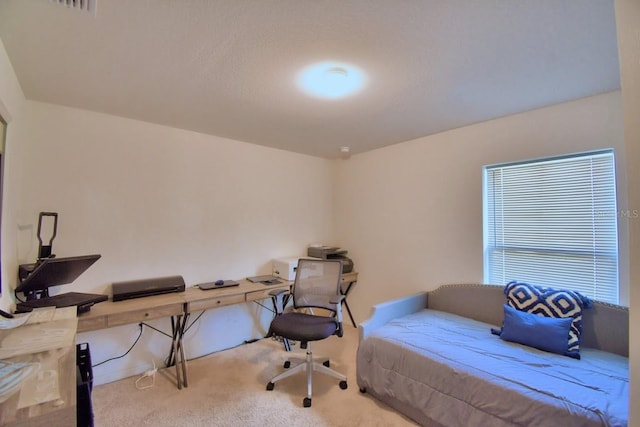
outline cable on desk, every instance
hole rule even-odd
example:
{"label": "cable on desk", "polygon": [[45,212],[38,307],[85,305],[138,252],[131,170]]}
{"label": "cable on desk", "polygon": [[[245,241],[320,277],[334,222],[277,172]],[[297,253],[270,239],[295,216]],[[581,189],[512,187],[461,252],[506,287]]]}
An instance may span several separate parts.
{"label": "cable on desk", "polygon": [[142,336],[143,328],[143,324],[139,322],[140,331],[138,336],[134,342],[131,346],[125,353],[120,356],[113,357],[105,360],[96,364],[92,365],[92,368],[96,367],[113,360],[119,359],[127,355],[133,348],[137,343],[141,337]]}

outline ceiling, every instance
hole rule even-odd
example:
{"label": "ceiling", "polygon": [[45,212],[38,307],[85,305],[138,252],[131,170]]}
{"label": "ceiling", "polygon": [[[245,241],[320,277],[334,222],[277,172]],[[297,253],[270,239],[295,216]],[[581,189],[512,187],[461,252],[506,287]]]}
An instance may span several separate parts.
{"label": "ceiling", "polygon": [[[27,99],[75,107],[327,158],[340,158],[340,146],[348,146],[355,154],[482,121],[613,90],[620,89],[613,0],[126,0],[98,0],[95,17],[45,0],[0,0],[0,36]],[[338,99],[317,99],[303,93],[296,86],[296,75],[305,66],[327,60],[347,62],[360,68],[367,76],[367,86],[354,96]]]}

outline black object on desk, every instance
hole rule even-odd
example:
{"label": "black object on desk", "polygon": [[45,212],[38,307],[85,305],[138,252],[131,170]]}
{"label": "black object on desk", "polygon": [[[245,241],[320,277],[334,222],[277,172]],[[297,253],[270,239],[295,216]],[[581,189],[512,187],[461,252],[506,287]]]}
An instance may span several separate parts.
{"label": "black object on desk", "polygon": [[223,288],[237,286],[239,285],[239,282],[231,280],[222,280],[224,281],[209,282],[197,284],[196,286],[202,290],[206,290]]}
{"label": "black object on desk", "polygon": [[118,282],[112,284],[113,301],[121,301],[135,298],[139,298],[163,294],[185,291],[185,283],[182,276],[170,276]]}
{"label": "black object on desk", "polygon": [[77,278],[98,260],[102,255],[95,254],[62,258],[47,258],[38,260],[36,264],[24,264],[19,266],[19,277],[21,281],[14,291],[23,293],[27,300],[17,304],[17,310],[22,311],[30,311],[34,308],[50,306],[61,307],[78,306],[78,314],[89,310],[93,304],[109,299],[106,295],[71,292],[53,296],[49,296],[49,287],[63,285],[73,282]]}
{"label": "black object on desk", "polygon": [[14,291],[24,293],[27,299],[35,299],[39,297],[48,297],[48,287],[63,285],[74,281],[101,257],[99,254],[60,258],[48,258],[42,259],[34,264],[24,264],[19,266],[19,276],[21,281]]}
{"label": "black object on desk", "polygon": [[30,300],[24,302],[20,302],[16,305],[19,312],[27,312],[31,311],[35,308],[54,306],[58,308],[63,307],[76,306],[78,314],[83,313],[90,310],[91,306],[97,303],[108,300],[108,296],[100,294],[92,294],[73,292],[69,292],[53,296]]}

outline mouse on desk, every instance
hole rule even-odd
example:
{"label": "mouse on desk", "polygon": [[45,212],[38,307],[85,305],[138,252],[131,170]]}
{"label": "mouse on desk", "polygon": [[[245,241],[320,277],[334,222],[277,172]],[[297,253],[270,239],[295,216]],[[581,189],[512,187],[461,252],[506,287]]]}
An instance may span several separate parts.
{"label": "mouse on desk", "polygon": [[217,280],[213,283],[217,286],[220,286],[224,284],[224,280]]}

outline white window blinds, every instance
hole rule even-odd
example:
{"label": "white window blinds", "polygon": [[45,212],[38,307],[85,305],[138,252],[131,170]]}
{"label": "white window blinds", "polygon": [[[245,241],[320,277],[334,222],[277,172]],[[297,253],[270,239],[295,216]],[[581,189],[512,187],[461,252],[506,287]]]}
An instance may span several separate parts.
{"label": "white window blinds", "polygon": [[512,280],[552,287],[573,289],[591,298],[618,304],[617,217],[614,156],[612,150],[545,160],[485,167],[484,186],[484,279],[486,283],[505,284]]}

